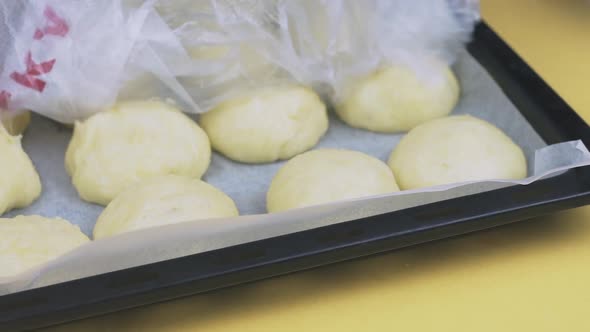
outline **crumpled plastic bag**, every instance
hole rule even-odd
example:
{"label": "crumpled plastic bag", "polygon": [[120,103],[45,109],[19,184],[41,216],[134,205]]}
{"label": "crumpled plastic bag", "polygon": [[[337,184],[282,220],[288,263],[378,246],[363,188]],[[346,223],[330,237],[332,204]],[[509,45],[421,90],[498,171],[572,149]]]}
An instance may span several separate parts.
{"label": "crumpled plastic bag", "polygon": [[479,2],[472,0],[441,0],[419,1],[393,0],[272,0],[267,1],[245,0],[238,1],[218,0],[189,1],[185,0],[159,1],[159,11],[166,22],[171,25],[192,56],[194,70],[207,64],[215,73],[206,76],[182,75],[180,81],[204,110],[210,109],[218,103],[250,89],[294,83],[312,87],[332,101],[338,100],[343,93],[345,85],[352,80],[368,74],[389,63],[395,63],[410,66],[417,71],[426,70],[422,64],[430,58],[435,57],[449,64],[453,62],[456,54],[469,39],[474,25],[479,19]]}
{"label": "crumpled plastic bag", "polygon": [[10,109],[29,109],[59,121],[70,123],[88,116],[107,107],[116,101],[121,90],[127,82],[148,74],[154,77],[153,84],[164,88],[158,90],[169,91],[170,96],[196,107],[176,79],[171,63],[178,63],[189,57],[170,29],[153,8],[154,1],[145,1],[139,7],[130,9],[120,0],[40,0],[18,1],[0,1],[0,44],[3,50],[0,54],[0,107]]}
{"label": "crumpled plastic bag", "polygon": [[338,101],[346,83],[392,62],[400,62],[421,70],[420,60],[434,56],[452,64],[456,52],[467,40],[478,17],[477,0],[437,0],[421,1],[387,0],[53,0],[26,0],[0,2],[0,44],[4,51],[0,55],[0,108],[29,109],[59,121],[70,123],[107,108],[117,100],[155,98],[174,101],[185,111],[195,113],[205,112],[223,101],[259,88],[296,84],[312,87],[331,101]]}

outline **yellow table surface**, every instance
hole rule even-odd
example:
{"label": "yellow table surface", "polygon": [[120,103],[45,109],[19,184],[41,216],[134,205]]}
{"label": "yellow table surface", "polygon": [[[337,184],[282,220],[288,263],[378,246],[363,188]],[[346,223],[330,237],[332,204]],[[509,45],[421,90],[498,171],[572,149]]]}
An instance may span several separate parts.
{"label": "yellow table surface", "polygon": [[[331,266],[243,286],[78,322],[51,329],[59,331],[365,331],[590,331],[590,206],[466,236],[409,248],[384,255]],[[590,119],[590,1],[580,0],[483,0],[483,15],[495,28],[586,120]]]}

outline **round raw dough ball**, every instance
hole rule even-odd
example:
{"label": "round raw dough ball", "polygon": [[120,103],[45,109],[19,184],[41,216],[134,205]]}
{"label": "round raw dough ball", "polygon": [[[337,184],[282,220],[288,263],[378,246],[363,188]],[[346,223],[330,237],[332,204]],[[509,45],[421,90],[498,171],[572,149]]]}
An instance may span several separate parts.
{"label": "round raw dough ball", "polygon": [[176,174],[199,179],[206,171],[210,162],[211,148],[206,134],[194,121],[169,104],[157,101],[137,101],[118,104],[111,110],[98,113],[82,123],[76,122],[73,136],[66,153],[66,168],[80,196],[87,201],[105,205],[121,192],[141,180],[159,175]]}
{"label": "round raw dough ball", "polygon": [[6,116],[2,115],[2,111],[0,108],[0,121],[9,134],[15,136],[23,134],[27,127],[29,126],[31,118],[30,111],[21,111],[15,115]]}
{"label": "round raw dough ball", "polygon": [[278,172],[273,179],[267,194],[267,210],[272,213],[291,209],[343,200],[399,191],[394,175],[384,162],[360,152],[334,149],[320,149],[304,153],[287,162]]}
{"label": "round raw dough ball", "polygon": [[400,142],[394,150],[388,162],[391,168],[396,175],[401,188],[405,190],[470,181],[498,179],[521,179],[527,177],[527,168],[526,159],[522,150],[502,131],[491,124],[471,116],[453,116],[445,118],[434,120],[419,126],[408,133]]}
{"label": "round raw dough ball", "polygon": [[394,65],[384,68],[352,84],[345,91],[343,99],[335,108],[336,112],[342,120],[351,126],[377,132],[396,132],[407,131],[424,122],[450,114],[458,102],[460,89],[457,79],[449,67],[441,61],[425,61],[419,71],[414,70],[408,66]]}
{"label": "round raw dough ball", "polygon": [[[276,67],[259,53],[253,47],[246,44],[231,45],[233,46],[216,45],[192,47],[188,47],[188,52],[192,59],[203,61],[209,60],[216,61],[227,60],[224,62],[227,66],[224,80],[228,80],[240,76],[251,78],[267,76],[276,70]],[[200,83],[202,85],[207,83]]]}
{"label": "round raw dough ball", "polygon": [[221,2],[206,0],[168,0],[158,2],[155,7],[169,26],[178,31],[178,38],[191,60],[177,78],[199,107],[209,110],[221,101],[237,95],[248,87],[259,86],[261,81],[267,82],[278,72],[278,67],[265,57],[266,48],[254,43],[239,36],[240,32],[236,30],[221,17],[230,14],[235,23],[253,19],[264,25],[265,32],[273,32],[276,27],[265,20],[276,11],[274,1],[245,0]]}
{"label": "round raw dough ball", "polygon": [[238,96],[242,93],[251,90],[254,85],[260,85],[260,82],[272,82],[278,72],[277,66],[270,62],[251,45],[243,44],[233,45],[207,45],[186,47],[190,57],[195,61],[194,66],[199,61],[201,67],[208,62],[220,68],[210,74],[205,75],[179,76],[179,81],[199,104],[205,108],[217,105],[219,101],[234,96]]}
{"label": "round raw dough ball", "polygon": [[201,116],[200,124],[210,137],[213,148],[229,158],[243,163],[264,163],[288,159],[315,146],[328,129],[328,118],[325,105],[313,91],[303,87],[282,87],[262,90],[245,97],[234,99],[223,103],[214,109]]}
{"label": "round raw dough ball", "polygon": [[94,238],[97,239],[111,236],[117,234],[150,227],[203,219],[230,217],[239,216],[238,211],[232,199],[218,189],[200,180],[173,175],[165,175],[144,181],[120,194],[110,203],[99,217],[94,229]]}
{"label": "round raw dough ball", "polygon": [[24,151],[21,145],[21,136],[10,136],[4,127],[0,125],[0,159],[2,162],[2,166],[0,170],[0,215],[14,208],[22,208],[29,205],[38,198],[41,192],[41,184],[39,176],[31,160]]}
{"label": "round raw dough ball", "polygon": [[[220,100],[224,100],[231,96],[235,96],[262,82],[273,82],[278,71],[277,67],[267,60],[252,47],[248,45],[232,45],[232,47],[223,45],[212,45],[208,46],[187,47],[188,54],[193,61],[186,64],[197,68],[210,69],[210,73],[197,75],[196,73],[182,75],[177,77],[182,86],[201,109],[208,109],[218,104]],[[124,82],[119,93],[119,100],[127,100],[146,99],[161,93],[162,83],[156,76],[150,73],[144,73]]]}
{"label": "round raw dough ball", "polygon": [[59,218],[52,219],[34,215],[30,216],[18,216],[14,218],[0,218],[0,277],[8,277],[13,276],[54,259],[89,241],[88,237],[81,232],[78,226],[73,225],[67,221]]}

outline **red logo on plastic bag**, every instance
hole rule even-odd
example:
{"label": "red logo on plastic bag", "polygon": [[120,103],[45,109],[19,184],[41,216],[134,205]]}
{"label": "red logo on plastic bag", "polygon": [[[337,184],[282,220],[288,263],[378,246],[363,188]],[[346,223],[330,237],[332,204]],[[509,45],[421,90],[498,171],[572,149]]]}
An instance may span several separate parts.
{"label": "red logo on plastic bag", "polygon": [[14,81],[26,87],[30,88],[39,92],[43,92],[46,86],[46,82],[36,77],[37,76],[51,72],[56,61],[55,59],[39,63],[34,62],[32,58],[31,52],[28,52],[25,61],[27,68],[25,73],[13,72],[10,76]]}
{"label": "red logo on plastic bag", "polygon": [[44,28],[35,30],[34,37],[35,40],[39,40],[43,39],[45,35],[53,35],[63,37],[67,35],[69,31],[69,27],[66,21],[56,13],[52,7],[48,6],[45,8],[44,15],[48,20],[48,24]]}
{"label": "red logo on plastic bag", "polygon": [[[21,85],[39,92],[44,92],[47,82],[37,77],[51,72],[56,62],[56,58],[44,62],[36,63],[32,58],[30,50],[26,56],[25,60],[26,70],[24,73],[14,71],[9,75],[11,79]],[[45,27],[36,29],[33,38],[36,40],[41,40],[47,35],[53,35],[63,37],[67,35],[69,31],[69,27],[66,21],[56,13],[52,7],[47,6],[44,11],[44,17],[48,20]],[[11,97],[11,93],[2,89],[0,92],[0,108],[7,108]]]}
{"label": "red logo on plastic bag", "polygon": [[7,92],[9,91],[1,90],[3,91],[0,91],[0,111],[2,111],[1,109],[7,109],[8,107],[8,103],[11,97],[11,93]]}
{"label": "red logo on plastic bag", "polygon": [[37,64],[32,59],[32,55],[30,51],[27,54],[25,62],[27,67],[27,74],[32,75],[39,75],[51,72],[56,61],[56,59],[54,59]]}
{"label": "red logo on plastic bag", "polygon": [[26,87],[30,88],[39,92],[43,92],[45,88],[46,84],[46,82],[33,76],[16,72],[13,72],[10,76],[14,81]]}

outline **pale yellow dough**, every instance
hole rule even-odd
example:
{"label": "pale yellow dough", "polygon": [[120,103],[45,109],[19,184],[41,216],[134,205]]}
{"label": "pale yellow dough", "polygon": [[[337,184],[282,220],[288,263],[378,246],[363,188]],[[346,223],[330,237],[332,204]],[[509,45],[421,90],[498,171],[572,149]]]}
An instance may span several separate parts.
{"label": "pale yellow dough", "polygon": [[[192,47],[188,47],[187,50],[192,59],[205,62],[206,61],[213,63],[222,63],[226,66],[220,75],[210,75],[181,77],[180,81],[189,87],[195,89],[205,86],[209,86],[212,81],[222,81],[226,83],[229,88],[237,88],[239,83],[246,85],[247,81],[259,81],[272,76],[277,70],[276,66],[267,60],[254,48],[246,44],[239,44],[230,46],[220,45],[215,45]],[[226,91],[219,90],[217,94],[225,93]]]}
{"label": "pale yellow dough", "polygon": [[394,65],[386,67],[349,85],[345,90],[343,100],[337,104],[335,108],[337,113],[342,120],[351,126],[377,132],[400,132],[407,131],[424,122],[450,114],[458,102],[460,89],[457,79],[449,67],[441,61],[424,61],[419,71],[413,70],[409,67],[401,65]]}
{"label": "pale yellow dough", "polygon": [[125,191],[119,195],[110,203],[99,217],[94,229],[94,238],[99,239],[134,230],[201,219],[220,218],[238,216],[238,211],[232,199],[216,188],[200,180],[173,175],[166,175],[147,180]]}
{"label": "pale yellow dough", "polygon": [[395,192],[399,190],[393,174],[386,164],[379,160],[363,153],[349,150],[321,149],[304,153],[287,162],[278,172],[273,179],[267,194],[267,212],[276,212],[308,206],[373,195]]}
{"label": "pale yellow dough", "polygon": [[248,96],[228,101],[201,116],[200,124],[210,137],[213,148],[229,158],[238,161],[248,163],[264,163],[288,159],[315,146],[328,129],[328,118],[325,105],[313,91],[302,87],[282,87],[258,91]]}
{"label": "pale yellow dough", "polygon": [[24,151],[21,145],[21,136],[10,136],[4,127],[0,125],[0,161],[2,164],[0,171],[0,215],[14,208],[22,208],[29,205],[38,198],[41,192],[41,184],[39,176],[31,160]]}
{"label": "pale yellow dough", "polygon": [[67,221],[59,218],[52,219],[34,215],[30,216],[18,216],[14,218],[0,218],[0,277],[8,277],[13,276],[50,261],[89,241],[88,237],[81,232],[78,226],[73,225]]}
{"label": "pale yellow dough", "polygon": [[497,179],[521,179],[527,177],[527,166],[525,157],[522,150],[502,131],[491,124],[471,116],[454,116],[445,118],[434,120],[419,126],[408,133],[395,148],[389,160],[389,164],[396,176],[401,189],[413,189],[469,181]]}
{"label": "pale yellow dough", "polygon": [[211,148],[206,134],[196,123],[171,105],[157,101],[137,101],[119,104],[108,111],[98,113],[82,123],[76,122],[73,136],[66,153],[66,168],[80,196],[87,201],[105,205],[121,192],[139,181],[159,175],[176,174],[198,179],[205,173],[210,162]]}
{"label": "pale yellow dough", "polygon": [[[179,31],[178,37],[192,61],[190,67],[179,76],[178,80],[200,106],[207,108],[216,102],[220,96],[239,91],[253,83],[258,84],[274,75],[277,70],[276,66],[264,56],[265,51],[264,47],[255,46],[247,40],[237,40],[231,31],[231,24],[227,25],[218,20],[218,14],[224,15],[229,10],[239,10],[238,16],[244,16],[261,20],[273,11],[274,6],[273,1],[265,0],[232,1],[188,0],[169,0],[158,2],[155,7],[169,25]],[[215,67],[209,75],[205,73]]]}
{"label": "pale yellow dough", "polygon": [[0,121],[9,134],[14,136],[23,134],[29,125],[31,118],[30,111],[23,111],[16,115],[8,117],[9,116],[2,115],[2,110],[0,110]]}

